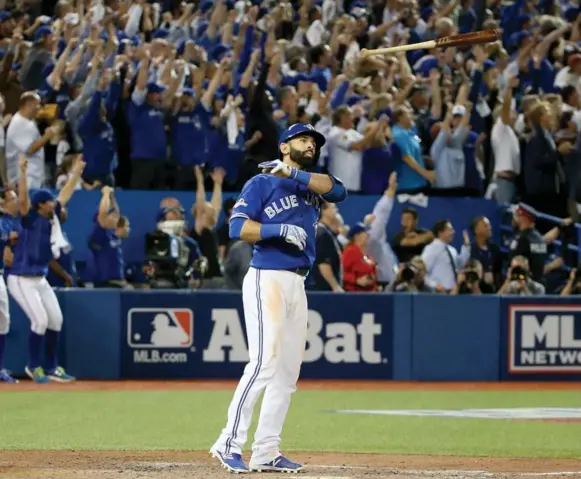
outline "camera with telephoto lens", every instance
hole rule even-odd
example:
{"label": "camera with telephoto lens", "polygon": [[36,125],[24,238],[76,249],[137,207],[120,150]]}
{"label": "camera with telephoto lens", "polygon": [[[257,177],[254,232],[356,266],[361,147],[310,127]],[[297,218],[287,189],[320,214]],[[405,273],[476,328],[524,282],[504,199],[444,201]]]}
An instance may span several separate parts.
{"label": "camera with telephoto lens", "polygon": [[205,258],[199,258],[191,265],[189,264],[190,250],[185,242],[180,236],[166,233],[162,231],[156,231],[145,235],[145,257],[150,270],[150,285],[155,288],[183,288],[187,286],[190,278],[195,277],[202,277],[208,265],[204,263]]}
{"label": "camera with telephoto lens", "polygon": [[480,277],[477,271],[472,270],[468,270],[464,272],[465,276],[465,281],[467,285],[473,285],[479,282],[480,281]]}
{"label": "camera with telephoto lens", "polygon": [[528,271],[525,269],[519,266],[514,266],[511,271],[511,275],[510,279],[513,281],[517,281],[526,280],[528,277]]}
{"label": "camera with telephoto lens", "polygon": [[416,266],[411,263],[406,263],[403,268],[401,274],[401,280],[404,282],[412,282],[416,276],[418,274],[419,270]]}

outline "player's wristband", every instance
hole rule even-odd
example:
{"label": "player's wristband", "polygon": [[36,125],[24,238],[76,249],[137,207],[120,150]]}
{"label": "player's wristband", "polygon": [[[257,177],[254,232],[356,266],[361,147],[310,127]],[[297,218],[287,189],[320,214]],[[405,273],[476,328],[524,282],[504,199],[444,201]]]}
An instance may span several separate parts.
{"label": "player's wristband", "polygon": [[261,239],[277,238],[281,236],[281,224],[262,224],[260,230]]}
{"label": "player's wristband", "polygon": [[310,182],[311,178],[311,174],[307,172],[293,167],[292,169],[291,167],[291,172],[290,177],[294,179],[298,182],[307,186]]}

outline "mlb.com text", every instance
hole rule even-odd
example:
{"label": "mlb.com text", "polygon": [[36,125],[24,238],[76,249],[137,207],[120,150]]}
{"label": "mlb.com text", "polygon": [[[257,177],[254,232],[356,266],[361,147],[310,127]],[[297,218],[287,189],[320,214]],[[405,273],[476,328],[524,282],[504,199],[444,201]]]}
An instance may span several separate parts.
{"label": "mlb.com text", "polygon": [[168,352],[162,353],[157,350],[135,350],[133,353],[133,358],[135,363],[168,364],[187,363],[188,359],[187,353],[172,353]]}

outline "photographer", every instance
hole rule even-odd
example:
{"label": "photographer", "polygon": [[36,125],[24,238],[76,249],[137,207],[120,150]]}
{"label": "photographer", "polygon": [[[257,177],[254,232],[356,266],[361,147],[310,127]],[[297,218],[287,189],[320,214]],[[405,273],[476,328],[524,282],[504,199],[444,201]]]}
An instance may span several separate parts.
{"label": "photographer", "polygon": [[403,292],[432,293],[435,291],[425,283],[426,269],[425,264],[420,256],[415,256],[410,261],[400,268],[396,279],[390,289],[393,292]]}
{"label": "photographer", "polygon": [[166,207],[161,209],[158,215],[157,231],[146,235],[146,258],[148,262],[146,269],[146,273],[150,280],[150,286],[154,288],[172,288],[179,289],[188,287],[193,288],[199,288],[203,277],[207,271],[207,259],[201,255],[197,242],[192,238],[184,234],[186,225],[184,218],[184,210],[179,207]]}
{"label": "photographer", "polygon": [[579,264],[576,269],[572,269],[567,283],[561,292],[559,296],[581,295],[581,264]]}
{"label": "photographer", "polygon": [[475,295],[488,294],[494,294],[494,289],[492,285],[484,281],[483,267],[479,260],[471,259],[467,263],[465,269],[458,274],[457,284],[451,292],[452,295],[463,294],[471,294]]}
{"label": "photographer", "polygon": [[498,292],[501,295],[519,295],[523,296],[536,295],[545,295],[545,288],[542,284],[535,281],[531,278],[529,263],[528,259],[523,256],[515,256],[512,260],[507,276],[502,286]]}

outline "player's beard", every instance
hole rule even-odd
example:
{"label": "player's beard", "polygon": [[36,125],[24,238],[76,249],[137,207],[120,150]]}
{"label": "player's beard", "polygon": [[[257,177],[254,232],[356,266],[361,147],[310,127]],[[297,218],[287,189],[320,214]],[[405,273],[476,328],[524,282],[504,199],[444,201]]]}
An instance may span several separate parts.
{"label": "player's beard", "polygon": [[292,146],[290,149],[290,159],[295,163],[301,166],[301,168],[307,168],[313,165],[315,161],[315,155],[312,151],[311,155],[307,154],[310,150],[302,151],[295,149]]}

